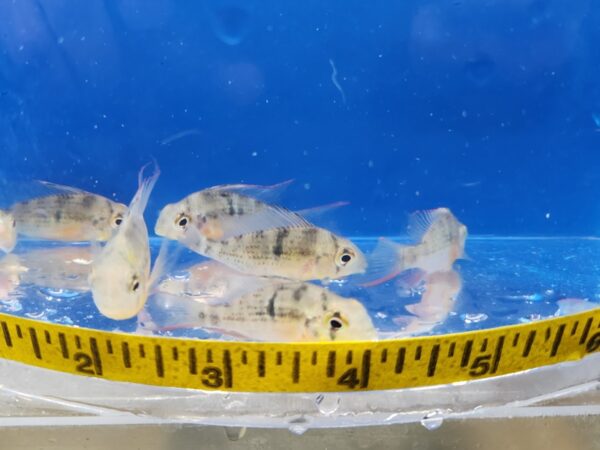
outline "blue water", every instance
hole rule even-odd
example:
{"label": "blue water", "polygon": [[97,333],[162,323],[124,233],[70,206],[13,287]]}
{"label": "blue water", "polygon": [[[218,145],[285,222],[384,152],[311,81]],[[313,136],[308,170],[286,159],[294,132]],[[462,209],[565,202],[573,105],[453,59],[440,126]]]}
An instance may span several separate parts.
{"label": "blue water", "polygon": [[[445,1],[362,2],[206,0],[197,2],[92,0],[88,2],[26,0],[0,3],[3,27],[0,36],[0,201],[10,203],[14,185],[36,178],[77,186],[128,202],[136,188],[136,171],[154,155],[164,170],[147,215],[153,221],[160,207],[202,187],[229,182],[271,183],[296,178],[286,201],[289,207],[304,207],[328,201],[347,200],[353,204],[339,213],[339,229],[347,235],[396,235],[404,232],[406,212],[440,206],[450,207],[475,234],[518,235],[592,235],[598,232],[597,184],[600,159],[600,47],[600,6],[591,0]],[[340,92],[332,82],[334,63]]]}
{"label": "blue water", "polygon": [[[371,238],[404,234],[409,211],[449,206],[473,236],[493,236],[497,239],[469,239],[469,259],[455,266],[465,284],[447,319],[430,333],[515,323],[553,315],[557,300],[565,297],[598,298],[598,241],[568,237],[598,235],[600,217],[596,193],[600,177],[600,5],[591,0],[445,1],[362,2],[205,0],[200,2],[91,0],[87,2],[24,0],[0,3],[0,207],[6,207],[32,190],[36,179],[84,188],[128,204],[135,191],[140,167],[155,157],[163,171],[145,214],[152,225],[162,206],[200,189],[223,183],[271,184],[292,178],[296,180],[278,200],[293,210],[342,200],[351,204],[328,215],[322,224],[356,240],[368,251],[373,245]],[[115,323],[98,317],[88,296],[21,286],[18,300],[2,304],[1,310],[77,325],[131,330],[135,321]],[[331,288],[362,299],[381,331],[394,330],[408,312],[403,307],[418,300],[420,292],[409,292],[395,282],[370,291],[346,285]],[[556,240],[512,240],[506,236],[563,237]],[[17,252],[27,251],[32,244],[21,244]]]}
{"label": "blue water", "polygon": [[[549,238],[474,238],[467,242],[468,259],[455,263],[455,270],[463,280],[462,289],[449,305],[442,318],[429,326],[406,332],[407,319],[416,318],[405,309],[406,305],[419,303],[425,290],[416,288],[411,291],[404,288],[402,278],[375,287],[365,288],[360,286],[357,279],[351,277],[341,282],[328,285],[329,289],[343,296],[356,298],[362,302],[372,319],[381,339],[414,335],[425,335],[460,332],[528,322],[556,316],[559,312],[558,300],[569,298],[587,299],[595,303],[600,302],[600,263],[593,263],[594,257],[600,250],[600,240],[576,238],[553,239]],[[57,288],[39,279],[34,283],[26,282],[15,284],[9,295],[0,299],[0,311],[20,316],[69,325],[101,329],[111,331],[140,332],[137,318],[121,321],[110,320],[100,315],[96,309],[89,291]],[[229,335],[212,334],[202,329],[185,328],[158,332],[162,335],[205,338],[209,337],[231,339]],[[178,262],[168,270],[171,275],[181,273],[186,267],[201,262],[204,258],[184,249],[179,256]],[[20,255],[41,248],[48,248],[48,244],[27,241],[19,244],[15,254]],[[356,237],[355,241],[366,253],[373,248],[376,240]],[[146,308],[152,314],[162,314],[151,297]],[[156,239],[152,241],[153,254],[157,254],[160,241]],[[70,276],[63,278],[72,283],[78,280]],[[194,317],[190,316],[184,323],[193,323]],[[0,283],[4,273],[0,270]],[[438,303],[446,303],[440,297]],[[82,278],[82,285],[88,285]]]}

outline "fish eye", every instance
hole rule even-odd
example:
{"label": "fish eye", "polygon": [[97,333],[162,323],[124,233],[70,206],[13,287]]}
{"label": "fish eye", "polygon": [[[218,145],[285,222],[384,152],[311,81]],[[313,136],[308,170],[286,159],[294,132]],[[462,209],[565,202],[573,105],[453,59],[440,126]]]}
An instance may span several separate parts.
{"label": "fish eye", "polygon": [[113,220],[113,224],[117,227],[121,225],[123,221],[123,217],[120,215],[116,215]]}
{"label": "fish eye", "polygon": [[140,287],[140,283],[138,278],[134,276],[132,282],[131,286],[131,290],[132,292],[136,292],[139,288]]}
{"label": "fish eye", "polygon": [[335,330],[342,328],[343,324],[341,320],[337,318],[332,318],[331,320],[330,318],[329,324],[332,329]]}
{"label": "fish eye", "polygon": [[352,251],[348,249],[344,249],[341,254],[339,258],[339,265],[344,266],[345,266],[352,261],[355,255]]}
{"label": "fish eye", "polygon": [[190,219],[186,214],[182,214],[180,215],[179,215],[176,221],[175,221],[178,226],[185,229],[191,220]]}

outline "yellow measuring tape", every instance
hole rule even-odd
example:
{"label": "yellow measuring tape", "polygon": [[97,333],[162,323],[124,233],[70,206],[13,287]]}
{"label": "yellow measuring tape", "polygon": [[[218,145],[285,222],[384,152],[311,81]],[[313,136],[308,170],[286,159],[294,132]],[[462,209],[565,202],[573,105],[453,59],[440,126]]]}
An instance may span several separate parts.
{"label": "yellow measuring tape", "polygon": [[600,308],[574,315],[519,325],[455,334],[368,342],[301,343],[258,343],[155,337],[78,328],[0,314],[0,357],[31,365],[73,374],[87,375],[112,380],[154,385],[197,389],[248,392],[317,392],[395,389],[417,387],[473,380],[512,373],[566,361],[577,360],[600,349]]}

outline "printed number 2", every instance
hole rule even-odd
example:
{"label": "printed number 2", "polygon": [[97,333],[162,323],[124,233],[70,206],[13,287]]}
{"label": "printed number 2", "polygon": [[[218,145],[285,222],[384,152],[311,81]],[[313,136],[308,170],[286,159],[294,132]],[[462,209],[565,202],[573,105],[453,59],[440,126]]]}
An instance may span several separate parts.
{"label": "printed number 2", "polygon": [[74,360],[78,363],[75,369],[79,372],[92,375],[95,375],[95,372],[93,368],[92,358],[88,355],[82,352],[74,353]]}

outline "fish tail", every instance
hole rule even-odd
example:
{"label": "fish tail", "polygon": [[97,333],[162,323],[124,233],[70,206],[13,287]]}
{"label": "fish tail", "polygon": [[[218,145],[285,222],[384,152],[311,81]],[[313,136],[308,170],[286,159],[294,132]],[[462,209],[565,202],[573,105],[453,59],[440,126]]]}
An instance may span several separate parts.
{"label": "fish tail", "polygon": [[[138,189],[130,205],[130,210],[141,214],[145,209],[152,191],[160,174],[160,169],[155,159],[154,161],[148,163],[141,168],[138,174]],[[144,178],[144,172],[152,163],[154,166],[154,170],[151,176]]]}
{"label": "fish tail", "polygon": [[153,297],[153,302],[158,308],[160,312],[153,317],[153,321],[157,331],[166,331],[178,329],[203,327],[208,323],[206,319],[209,305],[181,296],[161,292]]}
{"label": "fish tail", "polygon": [[150,288],[149,292],[154,293],[157,289],[161,279],[168,270],[174,266],[180,253],[180,247],[176,247],[175,251],[169,251],[170,244],[170,240],[163,240],[151,271],[149,284]]}
{"label": "fish tail", "polygon": [[376,247],[367,259],[368,261],[367,276],[369,280],[360,284],[363,287],[373,287],[384,283],[396,277],[409,268],[405,263],[406,259],[405,256],[410,247],[399,245],[388,239],[384,238],[380,238]]}

